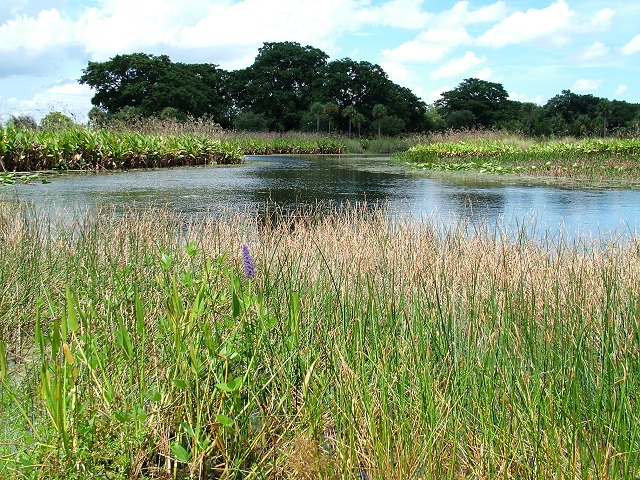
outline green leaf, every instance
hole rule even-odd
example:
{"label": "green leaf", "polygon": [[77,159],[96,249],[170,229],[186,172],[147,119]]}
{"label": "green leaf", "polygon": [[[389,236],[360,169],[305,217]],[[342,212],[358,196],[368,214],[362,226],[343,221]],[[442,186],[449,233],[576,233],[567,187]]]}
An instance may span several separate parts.
{"label": "green leaf", "polygon": [[236,377],[236,378],[225,383],[217,383],[215,386],[219,389],[226,392],[230,393],[240,389],[242,385],[243,377]]}
{"label": "green leaf", "polygon": [[190,454],[183,446],[178,443],[172,443],[170,448],[172,452],[179,461],[184,463],[188,463],[190,459]]}
{"label": "green leaf", "polygon": [[234,423],[233,419],[225,415],[220,414],[216,414],[215,417],[216,421],[226,427],[232,427]]}
{"label": "green leaf", "polygon": [[75,299],[72,294],[68,285],[66,287],[67,317],[66,319],[68,328],[71,333],[75,333],[79,330],[79,326],[75,306]]}
{"label": "green leaf", "polygon": [[3,340],[0,340],[0,381],[2,381],[6,380],[7,376],[7,364],[6,349],[5,344]]}
{"label": "green leaf", "polygon": [[173,379],[172,381],[177,387],[181,389],[185,389],[187,386],[187,384],[185,380],[177,379]]}

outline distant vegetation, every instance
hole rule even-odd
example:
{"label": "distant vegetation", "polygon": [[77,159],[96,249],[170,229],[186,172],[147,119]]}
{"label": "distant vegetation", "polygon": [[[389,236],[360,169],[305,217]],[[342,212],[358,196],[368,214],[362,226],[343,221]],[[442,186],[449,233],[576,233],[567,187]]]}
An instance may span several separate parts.
{"label": "distant vegetation", "polygon": [[640,139],[588,139],[580,140],[572,139],[537,141],[528,140],[521,137],[493,136],[486,135],[459,139],[442,139],[430,140],[411,147],[405,152],[399,153],[396,158],[407,161],[416,168],[431,170],[477,170],[490,173],[517,173],[540,176],[559,177],[572,177],[592,179],[617,178],[623,177],[628,180],[640,180]]}
{"label": "distant vegetation", "polygon": [[105,62],[90,62],[79,81],[96,90],[92,101],[95,107],[90,114],[91,123],[97,125],[134,116],[179,119],[207,117],[223,127],[246,131],[301,131],[329,133],[339,132],[352,136],[374,136],[437,132],[478,128],[516,132],[529,136],[628,136],[640,133],[640,104],[577,94],[565,89],[543,105],[511,100],[502,84],[472,78],[466,79],[431,105],[425,103],[409,90],[394,83],[379,65],[347,59],[328,61],[328,55],[316,48],[292,42],[264,43],[252,65],[244,69],[229,72],[210,64],[187,64],[171,61],[167,55],[156,56],[142,53],[118,55]]}

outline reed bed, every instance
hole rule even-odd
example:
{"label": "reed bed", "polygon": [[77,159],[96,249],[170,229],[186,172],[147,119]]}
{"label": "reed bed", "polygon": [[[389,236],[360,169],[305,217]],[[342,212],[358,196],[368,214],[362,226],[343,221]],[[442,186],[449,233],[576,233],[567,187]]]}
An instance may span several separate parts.
{"label": "reed bed", "polygon": [[640,475],[640,240],[636,237],[595,241],[535,238],[522,231],[467,224],[447,227],[429,219],[389,221],[381,209],[364,206],[289,216],[237,214],[190,221],[158,208],[140,212],[89,212],[62,219],[45,217],[21,204],[1,204],[0,209],[0,333],[0,478],[303,478],[403,479],[413,478],[634,478]]}
{"label": "reed bed", "polygon": [[617,139],[619,138],[533,142],[514,137],[503,138],[480,137],[467,140],[429,142],[411,147],[405,152],[397,154],[397,158],[408,162],[416,168],[431,170],[477,170],[493,173],[518,173],[541,176],[579,177],[592,179],[605,178],[619,178],[636,179],[640,178],[640,139]]}

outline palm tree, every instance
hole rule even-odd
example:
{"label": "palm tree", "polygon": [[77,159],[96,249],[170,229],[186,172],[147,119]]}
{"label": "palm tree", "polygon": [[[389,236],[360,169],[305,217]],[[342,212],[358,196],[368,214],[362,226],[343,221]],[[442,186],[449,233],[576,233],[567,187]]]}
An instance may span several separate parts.
{"label": "palm tree", "polygon": [[351,136],[352,127],[352,123],[356,118],[359,114],[353,105],[349,105],[342,110],[342,115],[343,117],[348,119],[348,135]]}
{"label": "palm tree", "polygon": [[332,102],[327,102],[324,106],[324,112],[329,118],[329,132],[327,133],[331,134],[331,118],[336,115],[340,112],[339,106],[336,103]]}
{"label": "palm tree", "polygon": [[607,133],[608,119],[611,115],[612,111],[611,105],[611,101],[604,99],[598,103],[596,107],[596,111],[603,119],[603,138],[606,137]]}
{"label": "palm tree", "polygon": [[324,105],[320,102],[315,102],[311,105],[310,110],[310,111],[316,118],[316,126],[317,128],[316,133],[319,133],[320,125],[320,121],[321,117],[324,112]]}
{"label": "palm tree", "polygon": [[378,127],[378,138],[380,138],[381,134],[381,120],[385,117],[387,116],[387,109],[384,105],[380,104],[376,104],[373,108],[372,113],[373,118],[377,119]]}

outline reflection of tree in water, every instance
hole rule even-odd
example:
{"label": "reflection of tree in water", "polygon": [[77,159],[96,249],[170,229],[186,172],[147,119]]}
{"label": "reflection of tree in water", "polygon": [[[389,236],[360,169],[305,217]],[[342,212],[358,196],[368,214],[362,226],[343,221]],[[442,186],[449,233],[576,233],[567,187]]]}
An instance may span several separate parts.
{"label": "reflection of tree in water", "polygon": [[278,228],[284,228],[293,231],[300,226],[311,227],[325,220],[328,214],[346,215],[360,219],[373,218],[386,211],[386,202],[346,201],[347,202],[325,201],[323,202],[278,204],[271,202],[266,202],[258,206],[256,217],[259,229],[263,231],[268,231]]}
{"label": "reflection of tree in water", "polygon": [[459,219],[475,223],[482,220],[494,220],[505,214],[505,209],[506,201],[504,192],[490,191],[474,191],[454,190],[447,193],[446,198],[447,203],[452,210],[458,212]]}

